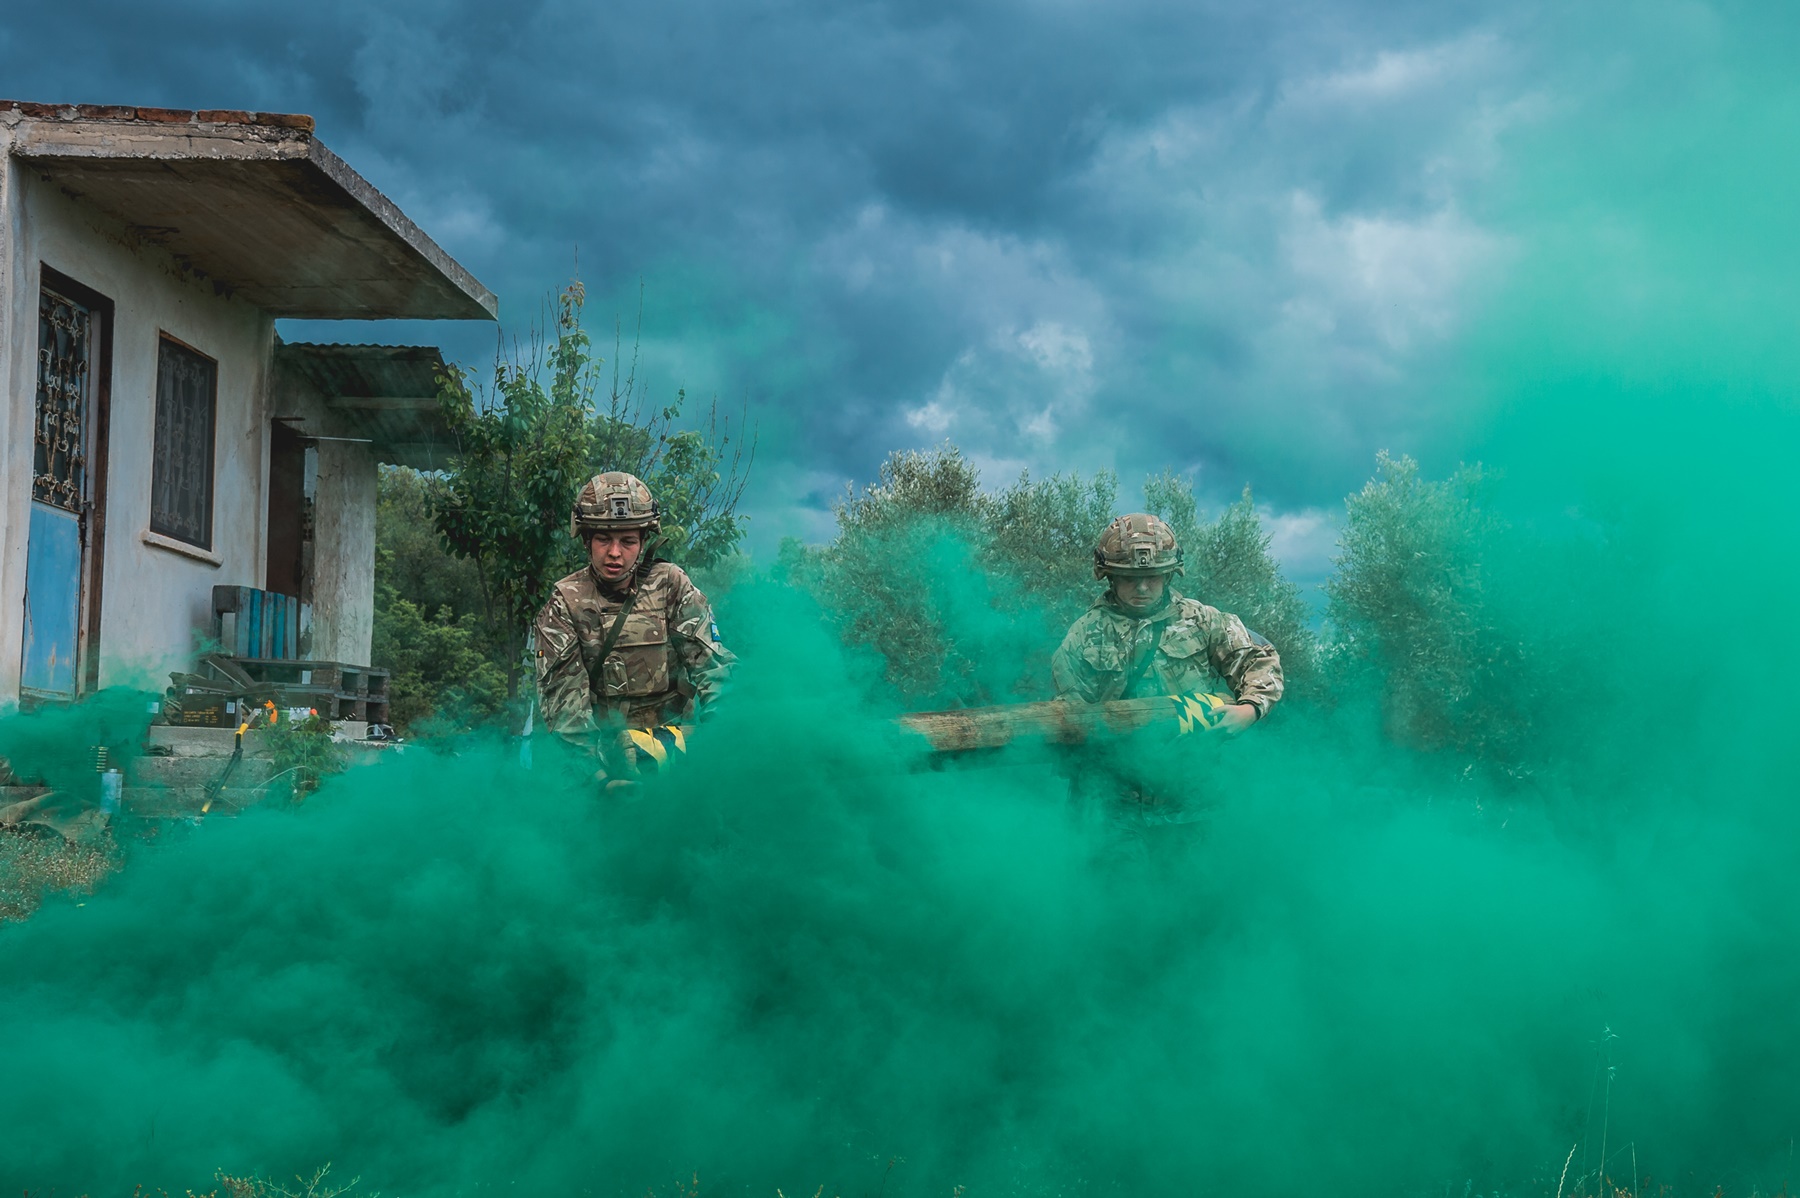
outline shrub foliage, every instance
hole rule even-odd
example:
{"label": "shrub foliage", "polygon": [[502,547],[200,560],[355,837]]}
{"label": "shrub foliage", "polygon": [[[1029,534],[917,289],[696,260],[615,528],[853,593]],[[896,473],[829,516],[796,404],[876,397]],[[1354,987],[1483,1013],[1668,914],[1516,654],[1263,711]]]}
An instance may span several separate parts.
{"label": "shrub foliage", "polygon": [[[978,472],[953,445],[894,454],[882,465],[879,482],[846,496],[837,509],[837,535],[829,545],[812,551],[790,543],[783,566],[812,589],[840,622],[846,640],[880,656],[886,683],[907,704],[958,706],[1047,697],[1050,692],[1049,658],[1069,624],[1103,591],[1091,572],[1093,543],[1118,512],[1117,481],[1113,474],[1022,476],[996,492],[983,492]],[[1300,591],[1282,577],[1248,494],[1213,521],[1202,520],[1188,482],[1165,474],[1146,484],[1152,508],[1169,519],[1188,550],[1188,576],[1176,585],[1185,593],[1243,615],[1305,673],[1315,652]]]}
{"label": "shrub foliage", "polygon": [[1326,583],[1335,673],[1349,689],[1372,677],[1391,736],[1424,750],[1455,749],[1512,769],[1521,768],[1531,737],[1533,656],[1527,643],[1509,630],[1502,613],[1516,609],[1498,589],[1498,566],[1509,530],[1483,503],[1492,479],[1478,466],[1464,466],[1444,481],[1425,480],[1413,458],[1379,455],[1375,477],[1349,499],[1334,576]]}

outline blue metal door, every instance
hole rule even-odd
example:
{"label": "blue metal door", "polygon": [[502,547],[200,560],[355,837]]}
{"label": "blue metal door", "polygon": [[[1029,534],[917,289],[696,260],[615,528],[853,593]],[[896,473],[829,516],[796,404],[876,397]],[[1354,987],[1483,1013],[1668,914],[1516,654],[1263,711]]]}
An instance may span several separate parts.
{"label": "blue metal door", "polygon": [[31,503],[27,565],[22,690],[35,698],[71,698],[76,694],[82,557],[79,516],[48,505]]}
{"label": "blue metal door", "polygon": [[76,696],[81,675],[83,587],[90,494],[89,457],[91,394],[90,368],[94,335],[93,311],[46,288],[40,294],[39,365],[34,432],[34,472],[29,529],[21,684],[21,697],[40,700],[69,700]]}

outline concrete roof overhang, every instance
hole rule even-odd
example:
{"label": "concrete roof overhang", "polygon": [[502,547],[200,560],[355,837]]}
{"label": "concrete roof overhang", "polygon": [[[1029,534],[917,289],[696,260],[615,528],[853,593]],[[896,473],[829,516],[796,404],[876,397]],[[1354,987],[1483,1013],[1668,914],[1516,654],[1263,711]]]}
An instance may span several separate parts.
{"label": "concrete roof overhang", "polygon": [[278,374],[293,376],[322,398],[328,413],[328,425],[317,429],[298,421],[296,431],[305,436],[342,436],[370,442],[379,461],[424,470],[445,469],[457,446],[444,421],[438,399],[438,379],[447,369],[436,347],[345,344],[284,343],[276,345],[275,366]]}
{"label": "concrete roof overhang", "polygon": [[165,248],[180,264],[277,317],[321,319],[495,319],[498,300],[489,290],[431,240],[400,209],[314,137],[311,117],[284,114],[48,105],[0,101],[0,128],[11,127],[13,153],[54,184],[121,221],[131,235]]}

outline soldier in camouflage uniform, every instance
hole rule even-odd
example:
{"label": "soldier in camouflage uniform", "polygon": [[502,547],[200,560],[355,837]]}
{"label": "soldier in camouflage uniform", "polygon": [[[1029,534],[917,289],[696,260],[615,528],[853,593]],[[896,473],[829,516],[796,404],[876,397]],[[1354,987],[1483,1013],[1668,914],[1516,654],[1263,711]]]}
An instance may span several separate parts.
{"label": "soldier in camouflage uniform", "polygon": [[[1053,677],[1059,699],[1086,702],[1203,692],[1231,697],[1216,726],[1235,733],[1262,718],[1282,695],[1284,683],[1279,656],[1270,642],[1247,629],[1239,618],[1177,593],[1168,583],[1183,571],[1181,550],[1169,525],[1154,516],[1138,513],[1119,517],[1106,529],[1094,551],[1094,577],[1110,582],[1107,592],[1074,622],[1052,659]],[[1108,815],[1114,826],[1136,836],[1146,825],[1190,822],[1196,814],[1135,778],[1129,765],[1116,764],[1077,775],[1076,794],[1113,798]]]}
{"label": "soldier in camouflage uniform", "polygon": [[[681,568],[656,558],[661,512],[646,486],[630,473],[610,472],[593,477],[581,491],[572,510],[570,531],[588,545],[589,565],[557,582],[535,625],[537,677],[541,717],[547,729],[570,740],[607,749],[597,732],[617,739],[629,758],[629,742],[620,732],[686,722],[715,698],[735,658],[721,645],[709,602]],[[629,775],[615,759],[611,773]]]}
{"label": "soldier in camouflage uniform", "polygon": [[1237,702],[1227,710],[1223,726],[1235,731],[1263,717],[1282,694],[1284,684],[1278,653],[1268,641],[1247,629],[1239,618],[1178,594],[1168,584],[1173,575],[1184,573],[1181,550],[1169,525],[1152,515],[1133,514],[1120,517],[1105,530],[1094,552],[1094,577],[1109,581],[1109,589],[1073,624],[1052,660],[1053,677],[1059,697],[1089,702],[1195,692],[1229,693]]}

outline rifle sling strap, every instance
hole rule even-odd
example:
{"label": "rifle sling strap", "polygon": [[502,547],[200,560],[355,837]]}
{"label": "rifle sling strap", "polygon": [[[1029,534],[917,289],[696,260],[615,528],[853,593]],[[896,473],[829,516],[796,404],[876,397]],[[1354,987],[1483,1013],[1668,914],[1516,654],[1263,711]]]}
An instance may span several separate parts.
{"label": "rifle sling strap", "polygon": [[620,636],[625,621],[634,608],[638,595],[638,588],[634,585],[621,607],[588,671],[590,679],[590,688],[599,688],[604,694],[604,683],[600,676],[605,661],[615,647]]}
{"label": "rifle sling strap", "polygon": [[1148,674],[1159,647],[1161,634],[1174,617],[1170,616],[1152,623],[1149,648],[1128,678],[1120,694],[1121,699],[1135,697],[1132,693]]}

